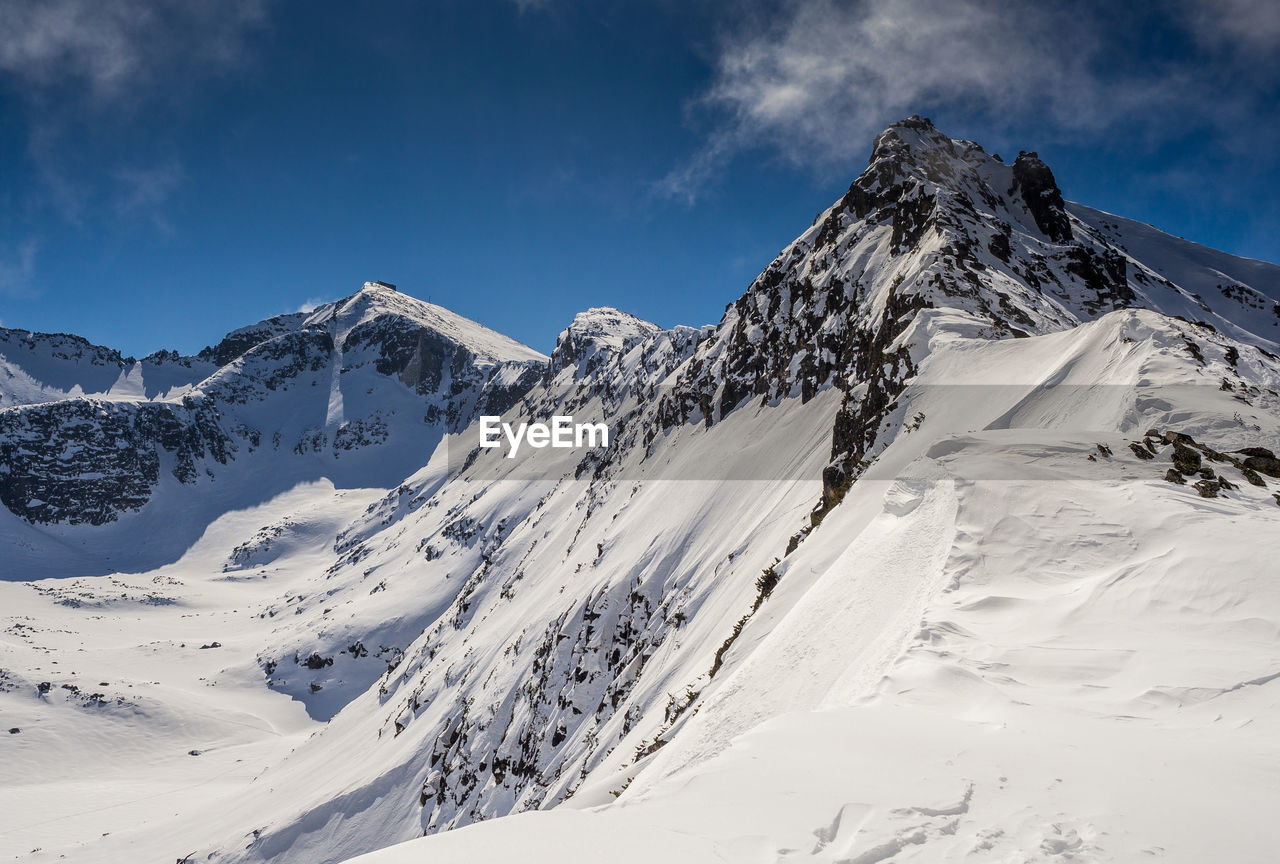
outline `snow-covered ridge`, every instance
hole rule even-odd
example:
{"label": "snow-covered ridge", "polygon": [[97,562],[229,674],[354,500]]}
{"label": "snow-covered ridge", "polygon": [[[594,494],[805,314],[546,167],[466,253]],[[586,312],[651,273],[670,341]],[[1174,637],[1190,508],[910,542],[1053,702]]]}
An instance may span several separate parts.
{"label": "snow-covered ridge", "polygon": [[317,307],[302,322],[300,326],[348,333],[386,316],[415,324],[469,349],[478,361],[546,363],[546,356],[527,346],[440,306],[374,283],[366,283],[366,287],[347,298]]}
{"label": "snow-covered ridge", "polygon": [[198,357],[181,357],[174,352],[160,351],[139,360],[122,356],[117,350],[91,344],[83,337],[0,328],[0,408],[86,396],[108,399],[153,398],[178,395],[213,370],[213,364]]}

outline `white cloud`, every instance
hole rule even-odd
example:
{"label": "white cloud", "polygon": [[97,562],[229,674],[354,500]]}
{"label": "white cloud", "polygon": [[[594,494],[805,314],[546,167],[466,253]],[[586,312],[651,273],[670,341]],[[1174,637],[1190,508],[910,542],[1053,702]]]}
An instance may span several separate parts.
{"label": "white cloud", "polygon": [[964,103],[979,110],[1012,112],[1033,108],[1073,122],[1090,122],[1094,114],[1093,83],[1084,69],[1095,47],[1087,29],[1045,4],[1024,4],[1000,0],[873,0],[855,5],[827,0],[802,0],[788,4],[782,18],[757,31],[728,38],[719,53],[713,84],[698,105],[724,119],[704,151],[663,181],[669,195],[693,195],[728,156],[755,145],[774,148],[790,161],[806,165],[829,163],[867,152],[871,136],[895,120],[938,103]]}
{"label": "white cloud", "polygon": [[245,29],[264,20],[264,0],[221,0],[217,3],[171,0],[0,0],[0,71],[17,81],[24,96],[39,100],[56,90],[63,97],[68,86],[98,100],[114,99],[141,85],[155,83],[163,73],[195,66],[224,65],[239,57]]}
{"label": "white cloud", "polygon": [[[991,120],[990,126],[1007,128],[1032,119],[1042,127],[1092,134],[1119,120],[1168,110],[1170,105],[1203,96],[1204,87],[1192,66],[1129,71],[1100,71],[1126,23],[1107,19],[1107,7],[1091,4],[1022,3],[1015,0],[867,0],[858,4],[832,0],[792,0],[724,39],[716,56],[712,83],[690,107],[696,116],[714,124],[702,149],[657,184],[662,195],[692,200],[735,154],[760,147],[806,169],[842,164],[868,153],[872,136],[907,115],[945,109]],[[1250,5],[1256,0],[1227,0]]]}
{"label": "white cloud", "polygon": [[310,313],[320,306],[331,301],[322,298],[312,297],[305,300],[295,311],[299,313]]}

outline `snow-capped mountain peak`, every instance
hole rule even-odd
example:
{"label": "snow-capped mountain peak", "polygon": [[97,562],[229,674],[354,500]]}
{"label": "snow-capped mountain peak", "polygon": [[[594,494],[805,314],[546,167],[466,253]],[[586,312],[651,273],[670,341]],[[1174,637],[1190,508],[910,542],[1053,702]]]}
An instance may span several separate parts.
{"label": "snow-capped mountain peak", "polygon": [[465,348],[480,362],[507,362],[546,363],[546,356],[510,338],[436,304],[421,300],[378,282],[366,282],[362,288],[348,297],[319,306],[303,319],[301,327],[324,329],[337,337],[348,338],[354,333],[364,334],[381,318],[400,327],[414,327],[434,333]]}
{"label": "snow-capped mountain peak", "polygon": [[620,358],[638,344],[662,330],[656,325],[611,307],[596,307],[577,314],[568,327],[559,334],[550,359],[549,374],[553,377],[571,366],[577,369],[575,376],[586,375],[611,359]]}

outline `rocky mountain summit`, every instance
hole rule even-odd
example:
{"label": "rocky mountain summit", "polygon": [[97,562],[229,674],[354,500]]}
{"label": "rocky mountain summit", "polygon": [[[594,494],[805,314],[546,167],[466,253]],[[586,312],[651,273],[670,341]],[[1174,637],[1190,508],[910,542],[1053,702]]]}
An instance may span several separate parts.
{"label": "rocky mountain summit", "polygon": [[[808,399],[829,383],[846,393],[834,425],[831,457],[818,514],[831,508],[868,460],[882,433],[880,425],[928,346],[903,335],[919,322],[936,320],[941,309],[958,325],[986,338],[1022,337],[1058,331],[1121,308],[1141,307],[1208,324],[1249,343],[1273,347],[1280,318],[1276,268],[1193,247],[1205,264],[1171,267],[1167,248],[1142,261],[1125,250],[1127,233],[1145,233],[1141,225],[1064,202],[1050,169],[1033,153],[1021,153],[1010,167],[973,142],[949,139],[925,119],[914,115],[876,137],[869,165],[839,201],[818,216],[811,228],[784,250],[729,309],[713,336],[682,373],[674,418],[700,413],[710,421],[726,415],[748,397]],[[1221,281],[1213,307],[1197,290],[1214,279]]]}
{"label": "rocky mountain summit", "polygon": [[625,355],[628,350],[661,330],[658,326],[612,308],[599,307],[578,314],[567,328],[559,334],[547,373],[553,377],[565,369],[573,367],[575,378],[590,375],[611,357]]}

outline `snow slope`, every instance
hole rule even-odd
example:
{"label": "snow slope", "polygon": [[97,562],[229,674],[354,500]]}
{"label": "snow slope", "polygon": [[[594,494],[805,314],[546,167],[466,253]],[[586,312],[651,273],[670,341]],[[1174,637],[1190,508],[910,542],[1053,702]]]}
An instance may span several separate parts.
{"label": "snow slope", "polygon": [[[1280,721],[1273,681],[1280,676],[1280,589],[1267,562],[1280,552],[1275,488],[1254,487],[1229,466],[1220,471],[1237,485],[1228,498],[1211,498],[1164,480],[1168,453],[1146,461],[1127,450],[1127,441],[1174,420],[1223,448],[1280,443],[1274,391],[1236,421],[1241,402],[1211,384],[1181,348],[1179,325],[1149,313],[1120,312],[1067,333],[1007,342],[964,340],[934,349],[905,398],[905,412],[925,411],[920,428],[898,439],[841,504],[788,560],[779,586],[735,644],[728,676],[704,689],[697,709],[662,749],[549,812],[487,822],[357,859],[362,862],[527,860],[814,861],[1001,861],[1268,860],[1277,838],[1266,817],[1280,802]],[[971,383],[982,374],[991,387],[976,401]],[[1261,381],[1280,386],[1274,368]]]}
{"label": "snow slope", "polygon": [[1182,305],[1185,316],[1197,319],[1210,315],[1242,325],[1237,337],[1249,341],[1250,332],[1274,343],[1280,336],[1280,302],[1277,297],[1277,267],[1271,263],[1237,257],[1188,241],[1171,242],[1172,238],[1154,227],[1077,204],[1070,204],[1070,212],[1083,226],[1122,248],[1136,260],[1147,262],[1151,269],[1175,283],[1196,306]]}

